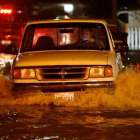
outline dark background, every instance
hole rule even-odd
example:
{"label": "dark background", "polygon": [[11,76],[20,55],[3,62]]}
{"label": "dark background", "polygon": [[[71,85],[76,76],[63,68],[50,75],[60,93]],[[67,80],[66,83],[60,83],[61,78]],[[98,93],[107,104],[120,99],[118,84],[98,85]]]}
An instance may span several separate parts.
{"label": "dark background", "polygon": [[[12,5],[14,10],[22,10],[25,17],[29,16],[33,18],[40,19],[54,19],[56,16],[65,15],[65,14],[76,17],[83,17],[83,16],[91,18],[108,18],[108,19],[112,18],[113,14],[112,15],[114,8],[115,5],[116,10],[115,12],[122,10],[139,10],[140,8],[140,1],[138,0],[52,0],[54,1],[50,0],[0,0],[0,6],[5,5],[9,6]],[[72,14],[69,14],[65,13],[62,7],[57,5],[61,4],[62,3],[70,3],[74,4],[75,8]],[[82,8],[80,6],[81,4]]]}

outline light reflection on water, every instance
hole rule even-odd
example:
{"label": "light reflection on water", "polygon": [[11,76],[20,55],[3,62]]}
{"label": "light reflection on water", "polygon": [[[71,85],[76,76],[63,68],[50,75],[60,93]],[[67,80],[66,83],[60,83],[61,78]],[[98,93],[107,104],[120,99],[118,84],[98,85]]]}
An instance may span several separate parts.
{"label": "light reflection on water", "polygon": [[[102,139],[106,140],[111,139],[109,140],[116,139],[140,139],[139,133],[140,125],[140,110],[124,110],[120,109],[118,110],[114,110],[103,108],[91,108],[59,107],[55,107],[51,106],[49,107],[45,105],[41,106],[37,105],[32,105],[30,106],[12,106],[13,108],[6,106],[2,106],[0,110],[0,139],[4,136],[8,136],[12,139],[39,139],[37,140],[46,139],[52,139],[71,140],[75,140]],[[6,107],[8,111],[4,111]],[[17,112],[15,116],[15,112]]]}
{"label": "light reflection on water", "polygon": [[[59,100],[55,100],[53,96],[38,95],[34,96],[15,99],[11,94],[12,85],[11,81],[2,76],[0,78],[0,91],[1,95],[0,108],[0,139],[35,139],[39,140],[50,139],[55,140],[59,139],[64,140],[89,140],[98,139],[102,140],[123,139],[140,139],[139,133],[140,127],[140,86],[139,82],[140,78],[140,74],[132,70],[128,69],[124,73],[120,75],[118,79],[115,81],[116,85],[115,93],[113,95],[105,93],[102,89],[100,90],[91,90],[75,95],[75,99],[72,101]],[[47,105],[51,102],[54,102],[55,107]]]}

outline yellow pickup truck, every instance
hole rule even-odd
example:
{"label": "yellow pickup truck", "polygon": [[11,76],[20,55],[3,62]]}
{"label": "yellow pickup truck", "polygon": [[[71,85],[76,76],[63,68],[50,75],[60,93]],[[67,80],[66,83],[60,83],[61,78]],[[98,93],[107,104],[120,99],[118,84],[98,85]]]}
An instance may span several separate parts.
{"label": "yellow pickup truck", "polygon": [[[121,57],[119,52],[114,49],[115,47],[113,39],[110,31],[106,22],[102,20],[76,19],[70,19],[66,20],[53,20],[37,21],[28,23],[25,29],[21,45],[18,51],[18,53],[14,61],[12,69],[12,78],[14,86],[14,91],[33,91],[40,90],[40,94],[55,93],[63,93],[79,91],[79,92],[85,90],[89,88],[93,88],[104,87],[108,88],[113,86],[115,80],[122,69],[122,62]],[[90,39],[85,40],[86,36],[82,41],[83,34],[90,34]],[[86,32],[83,31],[86,29]]]}

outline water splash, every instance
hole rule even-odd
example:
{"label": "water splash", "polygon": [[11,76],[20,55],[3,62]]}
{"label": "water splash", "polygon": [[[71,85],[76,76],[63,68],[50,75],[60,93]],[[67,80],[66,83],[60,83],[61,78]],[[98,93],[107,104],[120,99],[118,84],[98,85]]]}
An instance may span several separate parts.
{"label": "water splash", "polygon": [[0,94],[5,98],[1,98],[0,106],[1,105],[31,105],[35,104],[42,105],[47,105],[53,102],[54,105],[59,106],[68,106],[87,107],[101,107],[99,106],[110,108],[127,108],[131,109],[135,108],[140,108],[140,73],[137,73],[136,71],[126,67],[126,71],[120,75],[116,81],[115,80],[115,85],[116,85],[114,94],[110,94],[107,90],[101,89],[89,89],[75,94],[74,100],[70,101],[68,101],[61,99],[59,99],[55,100],[54,95],[46,96],[45,94],[41,94],[37,91],[35,91],[36,95],[34,96],[19,98],[15,99],[12,95],[11,97],[12,82],[8,79],[3,76],[0,76]]}
{"label": "water splash", "polygon": [[11,93],[12,87],[13,87],[11,79],[10,81],[9,78],[2,75],[0,75],[0,97],[11,97],[12,96]]}

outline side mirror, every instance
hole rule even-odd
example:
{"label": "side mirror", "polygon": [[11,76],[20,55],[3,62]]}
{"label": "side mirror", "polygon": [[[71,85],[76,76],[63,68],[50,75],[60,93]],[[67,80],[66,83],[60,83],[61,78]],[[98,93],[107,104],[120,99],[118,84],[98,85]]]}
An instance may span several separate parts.
{"label": "side mirror", "polygon": [[18,50],[15,45],[6,45],[4,48],[4,53],[6,54],[10,54],[17,55]]}
{"label": "side mirror", "polygon": [[118,52],[122,55],[127,55],[129,50],[129,48],[127,44],[128,43],[116,43],[115,46],[115,52],[118,53]]}

